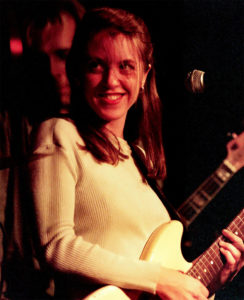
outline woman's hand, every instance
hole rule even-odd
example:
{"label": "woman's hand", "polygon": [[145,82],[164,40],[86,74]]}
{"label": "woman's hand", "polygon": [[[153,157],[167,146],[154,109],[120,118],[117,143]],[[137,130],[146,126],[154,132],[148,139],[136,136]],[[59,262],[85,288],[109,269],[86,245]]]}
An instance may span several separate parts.
{"label": "woman's hand", "polygon": [[232,280],[234,277],[240,270],[244,265],[244,244],[241,238],[229,231],[225,229],[222,232],[225,237],[229,240],[229,242],[221,241],[219,243],[221,253],[223,254],[226,260],[226,262],[220,274],[219,281],[219,285],[222,286],[228,281]]}
{"label": "woman's hand", "polygon": [[168,300],[194,300],[192,299],[206,300],[209,294],[208,289],[198,280],[185,274],[175,270],[164,268],[162,266],[162,270],[160,276],[159,282],[157,286],[157,294],[161,299]]}
{"label": "woman's hand", "polygon": [[220,252],[222,253],[225,258],[226,261],[219,275],[214,282],[213,281],[209,287],[209,290],[214,292],[223,287],[227,282],[231,281],[244,265],[244,244],[241,238],[229,231],[225,229],[222,232],[224,236],[228,239],[228,243],[227,241],[220,241],[219,244],[220,248]]}

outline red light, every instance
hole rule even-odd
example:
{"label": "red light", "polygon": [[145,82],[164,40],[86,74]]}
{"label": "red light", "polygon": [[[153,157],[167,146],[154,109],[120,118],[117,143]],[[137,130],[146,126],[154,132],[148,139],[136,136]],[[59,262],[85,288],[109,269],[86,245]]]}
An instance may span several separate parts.
{"label": "red light", "polygon": [[23,52],[23,46],[22,42],[20,38],[11,38],[10,41],[10,50],[12,55],[21,55]]}

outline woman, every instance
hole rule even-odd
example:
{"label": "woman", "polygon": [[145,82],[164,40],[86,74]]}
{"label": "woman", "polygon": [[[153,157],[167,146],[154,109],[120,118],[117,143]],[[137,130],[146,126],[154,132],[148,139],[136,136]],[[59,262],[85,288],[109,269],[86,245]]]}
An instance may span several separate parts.
{"label": "woman", "polygon": [[[150,187],[132,155],[132,149],[129,145],[138,143],[143,147],[148,178],[165,178],[165,165],[160,126],[160,102],[156,87],[152,45],[148,31],[142,20],[123,10],[108,8],[100,8],[86,14],[76,33],[67,66],[72,90],[72,119],[50,119],[42,123],[36,135],[32,160],[30,164],[31,187],[32,191],[40,249],[39,254],[43,264],[53,270],[56,282],[56,296],[62,299],[79,299],[102,285],[111,284],[127,289],[139,290],[159,295],[163,299],[207,299],[208,291],[198,280],[176,271],[162,267],[159,263],[138,260],[146,242],[153,230],[161,224],[170,221],[170,217],[166,209],[156,194]],[[227,232],[226,235],[233,243],[222,243],[221,250],[227,261],[218,282],[222,284],[235,271],[243,264],[243,245],[240,239]]]}

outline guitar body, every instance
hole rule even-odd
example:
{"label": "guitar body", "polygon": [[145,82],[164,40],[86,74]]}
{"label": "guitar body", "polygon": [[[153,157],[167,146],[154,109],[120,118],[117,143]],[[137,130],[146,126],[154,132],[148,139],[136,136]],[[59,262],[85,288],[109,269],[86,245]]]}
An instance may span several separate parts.
{"label": "guitar body", "polygon": [[[186,261],[183,257],[181,250],[181,240],[183,232],[183,225],[178,221],[174,220],[159,226],[151,235],[146,243],[144,248],[140,257],[142,260],[158,262],[165,267],[186,272],[191,268],[192,264]],[[108,285],[97,290],[85,298],[85,300],[97,300],[101,299],[108,300],[138,300],[142,293],[137,291],[131,291],[125,292],[121,289],[114,286]],[[148,294],[147,299],[152,299],[157,297]]]}
{"label": "guitar body", "polygon": [[83,298],[83,300],[130,300],[131,298],[121,289],[115,286],[111,285],[107,285],[99,289],[87,296],[88,297]]}
{"label": "guitar body", "polygon": [[163,266],[169,268],[186,272],[191,268],[192,264],[186,261],[183,256],[181,250],[181,242],[183,231],[183,225],[178,221],[174,220],[167,223],[161,225],[152,233],[147,242],[144,248],[140,257],[142,260],[158,262]]}
{"label": "guitar body", "polygon": [[[181,250],[181,240],[183,232],[183,225],[178,221],[174,220],[159,226],[151,235],[148,240],[142,252],[140,259],[148,261],[156,261],[165,267],[181,271],[185,273],[191,268],[193,264],[186,261],[183,256]],[[127,290],[125,291],[115,286],[111,285],[107,285],[95,291],[82,300],[141,300],[139,299],[148,300],[159,299],[158,297],[150,294],[134,290]],[[213,300],[214,299],[214,295],[210,298]]]}

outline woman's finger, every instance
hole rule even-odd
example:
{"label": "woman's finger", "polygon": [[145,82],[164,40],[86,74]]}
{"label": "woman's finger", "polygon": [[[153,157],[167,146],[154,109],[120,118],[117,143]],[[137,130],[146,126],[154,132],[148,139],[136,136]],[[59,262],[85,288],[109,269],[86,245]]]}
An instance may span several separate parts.
{"label": "woman's finger", "polygon": [[244,244],[242,239],[238,236],[238,232],[235,234],[231,232],[228,230],[224,229],[222,232],[225,237],[237,248],[243,253],[244,253]]}

